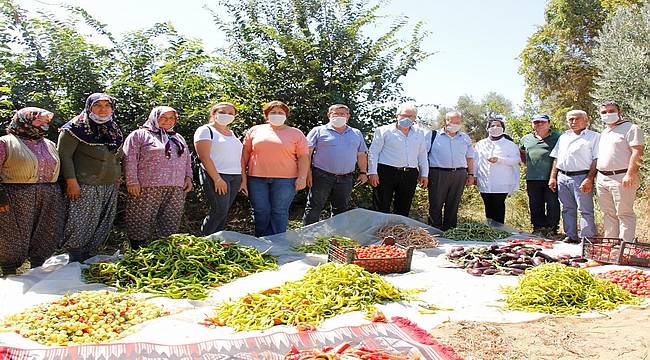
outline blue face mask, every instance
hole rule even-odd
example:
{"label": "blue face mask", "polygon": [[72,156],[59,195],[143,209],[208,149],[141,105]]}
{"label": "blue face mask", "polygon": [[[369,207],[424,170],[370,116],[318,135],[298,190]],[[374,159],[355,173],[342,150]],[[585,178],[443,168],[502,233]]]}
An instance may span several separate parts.
{"label": "blue face mask", "polygon": [[401,127],[406,128],[410,127],[414,125],[414,121],[409,118],[402,118],[398,120],[398,125]]}

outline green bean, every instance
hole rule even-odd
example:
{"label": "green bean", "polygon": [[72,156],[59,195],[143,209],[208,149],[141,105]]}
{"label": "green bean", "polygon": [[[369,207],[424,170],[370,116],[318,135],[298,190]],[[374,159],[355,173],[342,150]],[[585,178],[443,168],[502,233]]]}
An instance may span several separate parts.
{"label": "green bean", "polygon": [[444,232],[441,236],[444,238],[452,240],[475,241],[491,241],[506,238],[510,236],[510,233],[502,230],[495,229],[485,224],[474,221],[468,221]]}
{"label": "green bean", "polygon": [[401,291],[382,279],[379,275],[371,273],[356,265],[351,264],[343,265],[335,263],[328,263],[308,270],[303,278],[294,282],[288,282],[279,287],[247,295],[234,301],[227,301],[217,306],[214,316],[206,320],[209,323],[222,326],[227,325],[239,331],[267,329],[277,324],[298,325],[304,323],[315,325],[326,319],[339,314],[360,310],[366,310],[373,304],[391,301],[411,300],[410,291]]}
{"label": "green bean", "polygon": [[640,299],[612,283],[596,278],[586,270],[555,263],[553,264],[544,264],[528,270],[521,276],[517,287],[506,287],[502,289],[506,296],[506,309],[570,315],[591,311],[598,311],[611,310],[623,304],[640,304]]}
{"label": "green bean", "polygon": [[207,297],[207,288],[219,286],[244,276],[257,272],[277,268],[275,259],[252,248],[216,242],[206,238],[193,236],[186,234],[174,234],[167,238],[154,241],[139,249],[127,252],[122,260],[115,263],[102,262],[93,264],[82,272],[88,282],[98,282],[113,286],[120,290],[145,291],[173,298],[203,299]]}

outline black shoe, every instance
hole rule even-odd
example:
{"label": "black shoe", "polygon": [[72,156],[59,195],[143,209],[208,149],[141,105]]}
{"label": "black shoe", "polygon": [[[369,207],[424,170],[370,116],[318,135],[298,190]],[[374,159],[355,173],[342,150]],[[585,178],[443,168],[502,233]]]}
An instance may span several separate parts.
{"label": "black shoe", "polygon": [[582,242],[578,239],[573,239],[567,236],[561,240],[565,243],[572,244],[578,244]]}
{"label": "black shoe", "polygon": [[17,267],[15,266],[5,265],[7,266],[1,266],[2,274],[3,277],[6,277],[10,275],[16,275]]}

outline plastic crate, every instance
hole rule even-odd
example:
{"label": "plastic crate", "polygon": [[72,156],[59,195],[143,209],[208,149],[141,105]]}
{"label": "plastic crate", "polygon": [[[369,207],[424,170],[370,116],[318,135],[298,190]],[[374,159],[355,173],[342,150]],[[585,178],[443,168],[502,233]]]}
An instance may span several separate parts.
{"label": "plastic crate", "polygon": [[615,238],[584,238],[582,242],[582,257],[590,259],[603,263],[646,267],[650,267],[650,244],[634,242],[635,243],[626,242],[621,239]]}
{"label": "plastic crate", "polygon": [[335,262],[343,264],[354,264],[360,266],[369,271],[382,274],[395,273],[404,273],[410,271],[414,247],[405,247],[399,244],[394,244],[405,252],[405,257],[387,258],[380,258],[362,259],[356,258],[355,248],[345,247],[339,247],[335,240],[330,243],[328,254],[328,262]]}

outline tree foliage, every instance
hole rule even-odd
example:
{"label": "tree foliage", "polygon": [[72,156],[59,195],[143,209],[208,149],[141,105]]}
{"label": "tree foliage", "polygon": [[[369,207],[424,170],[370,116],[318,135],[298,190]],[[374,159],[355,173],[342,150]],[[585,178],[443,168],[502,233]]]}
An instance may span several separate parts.
{"label": "tree foliage", "polygon": [[549,0],[545,12],[545,23],[529,38],[526,46],[520,54],[521,63],[520,72],[524,76],[526,84],[526,94],[529,99],[539,103],[539,108],[560,118],[569,109],[581,109],[593,114],[595,109],[591,95],[594,89],[594,77],[599,73],[592,60],[597,37],[609,14],[626,7],[641,3],[644,0]]}

